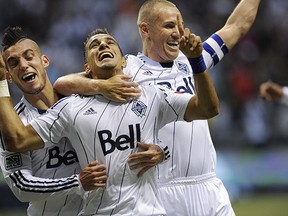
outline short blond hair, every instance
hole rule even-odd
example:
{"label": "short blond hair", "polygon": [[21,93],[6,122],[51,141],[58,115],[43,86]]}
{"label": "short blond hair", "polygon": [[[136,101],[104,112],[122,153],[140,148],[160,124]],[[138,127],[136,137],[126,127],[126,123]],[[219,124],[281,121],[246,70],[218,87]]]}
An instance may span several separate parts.
{"label": "short blond hair", "polygon": [[155,12],[158,8],[163,7],[169,6],[172,7],[176,7],[176,5],[171,2],[167,0],[146,0],[140,8],[138,14],[137,25],[139,26],[142,22],[153,23],[157,18],[158,17],[154,16]]}

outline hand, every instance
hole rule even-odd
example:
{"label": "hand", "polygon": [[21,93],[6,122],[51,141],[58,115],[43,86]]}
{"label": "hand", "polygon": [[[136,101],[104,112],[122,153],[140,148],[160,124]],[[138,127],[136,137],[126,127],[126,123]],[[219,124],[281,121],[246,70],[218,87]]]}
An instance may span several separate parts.
{"label": "hand", "polygon": [[270,101],[274,100],[276,101],[280,100],[283,95],[283,87],[271,81],[267,81],[267,82],[261,84],[260,87],[260,97],[266,100]]}
{"label": "hand", "polygon": [[101,90],[101,94],[107,98],[113,101],[124,103],[126,103],[133,99],[139,98],[141,94],[141,90],[138,88],[139,84],[135,82],[128,81],[133,76],[127,75],[117,75],[110,78],[104,82],[103,83],[100,88]]}
{"label": "hand", "polygon": [[106,173],[106,165],[102,164],[99,164],[98,161],[94,161],[90,163],[81,171],[80,175],[79,173],[79,178],[82,186],[85,191],[88,191],[96,189],[100,187],[106,187],[107,176]]}
{"label": "hand", "polygon": [[191,31],[187,28],[184,29],[183,23],[182,23],[180,18],[178,15],[177,19],[179,31],[181,35],[180,48],[181,51],[185,54],[187,58],[194,58],[199,57],[202,53],[203,48],[201,38],[190,32]]}
{"label": "hand", "polygon": [[163,150],[159,146],[152,144],[146,144],[138,142],[138,147],[142,148],[144,151],[131,154],[128,159],[128,163],[132,163],[129,165],[131,170],[139,169],[140,168],[141,169],[137,175],[139,177],[140,177],[149,169],[157,165],[163,161],[164,159],[164,154]]}
{"label": "hand", "polygon": [[2,55],[2,53],[0,53],[0,80],[5,80],[6,78],[6,71],[7,73],[6,68]]}

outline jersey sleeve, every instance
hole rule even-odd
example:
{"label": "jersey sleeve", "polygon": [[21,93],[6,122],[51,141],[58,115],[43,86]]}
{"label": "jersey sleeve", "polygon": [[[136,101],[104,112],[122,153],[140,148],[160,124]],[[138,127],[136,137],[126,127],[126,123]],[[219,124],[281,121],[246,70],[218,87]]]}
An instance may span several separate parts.
{"label": "jersey sleeve", "polygon": [[156,85],[155,87],[158,92],[158,96],[160,97],[161,105],[161,107],[159,115],[159,126],[160,128],[169,123],[175,121],[184,121],[184,115],[188,104],[190,99],[191,99],[192,95],[187,93],[183,93],[175,92],[165,87]]}
{"label": "jersey sleeve", "polygon": [[2,172],[5,180],[7,184],[13,193],[19,201],[23,202],[38,201],[56,198],[56,197],[63,196],[74,193],[81,194],[82,192],[81,184],[79,182],[78,175],[73,175],[69,177],[63,178],[53,179],[36,177],[32,175],[31,160],[30,153],[19,153],[9,152],[2,149],[4,148],[0,148],[0,163]]}
{"label": "jersey sleeve", "polygon": [[205,63],[207,68],[210,69],[216,65],[229,51],[223,40],[222,41],[221,37],[216,34],[212,34],[208,39],[203,42],[203,55]]}
{"label": "jersey sleeve", "polygon": [[68,130],[72,128],[68,126],[70,123],[69,112],[70,108],[69,103],[69,99],[70,97],[66,98],[64,98],[56,103],[56,104],[49,109],[47,110],[46,114],[44,114],[40,117],[36,118],[31,121],[30,122],[31,125],[42,139],[45,144],[45,147],[48,147],[52,145],[58,144],[61,138],[66,137],[67,137],[68,131]]}

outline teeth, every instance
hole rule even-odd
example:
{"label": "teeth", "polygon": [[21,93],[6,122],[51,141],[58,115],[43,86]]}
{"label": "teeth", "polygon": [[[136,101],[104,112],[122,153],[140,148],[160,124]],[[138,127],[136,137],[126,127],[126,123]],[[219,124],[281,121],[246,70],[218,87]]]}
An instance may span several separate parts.
{"label": "teeth", "polygon": [[101,54],[100,54],[99,58],[101,62],[104,58],[113,58],[113,55],[109,52],[105,52]]}
{"label": "teeth", "polygon": [[27,77],[32,76],[35,74],[31,72],[32,73],[25,74],[22,78],[22,79],[26,79]]}
{"label": "teeth", "polygon": [[22,78],[22,80],[27,81],[29,81],[35,79],[36,74],[31,72],[32,73],[25,74]]}
{"label": "teeth", "polygon": [[177,42],[168,42],[169,45],[178,46],[179,43]]}

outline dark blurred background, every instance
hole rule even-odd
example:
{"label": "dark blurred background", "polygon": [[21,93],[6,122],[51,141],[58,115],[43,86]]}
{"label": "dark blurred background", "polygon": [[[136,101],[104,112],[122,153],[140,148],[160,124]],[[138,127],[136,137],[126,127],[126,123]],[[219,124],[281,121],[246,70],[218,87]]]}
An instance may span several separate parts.
{"label": "dark blurred background", "polygon": [[[288,107],[277,103],[261,101],[258,94],[259,86],[264,81],[271,80],[282,85],[288,85],[288,57],[288,0],[274,0],[266,1],[262,0],[256,20],[250,31],[211,72],[221,102],[220,115],[210,121],[211,134],[218,154],[218,174],[223,180],[234,204],[249,196],[270,193],[278,195],[288,194]],[[116,37],[125,53],[137,54],[142,49],[136,23],[138,9],[144,1],[136,0],[13,0],[7,1],[1,0],[0,36],[8,25],[12,26],[19,25],[34,39],[39,43],[42,50],[50,59],[48,74],[52,82],[62,75],[83,70],[83,58],[84,54],[83,42],[89,32],[98,27],[105,28]],[[216,31],[222,27],[239,0],[181,0],[175,2],[182,13],[186,26],[202,37],[203,41]],[[1,193],[7,194],[7,200],[0,199],[0,212],[6,208],[17,206],[26,208],[26,204],[22,205],[12,198],[9,202],[11,194],[3,180],[0,184]],[[21,95],[12,84],[11,90],[15,103],[20,99]],[[284,206],[281,212],[288,216],[288,207]],[[256,215],[254,214],[239,214],[243,215]]]}

